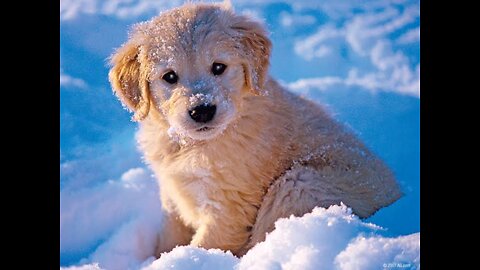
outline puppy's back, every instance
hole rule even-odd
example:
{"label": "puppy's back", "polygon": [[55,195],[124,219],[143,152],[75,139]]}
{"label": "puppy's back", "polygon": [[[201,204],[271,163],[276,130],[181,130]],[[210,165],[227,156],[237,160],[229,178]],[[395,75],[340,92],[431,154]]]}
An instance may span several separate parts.
{"label": "puppy's back", "polygon": [[349,130],[344,126],[336,122],[320,105],[292,93],[284,89],[275,82],[270,81],[268,85],[281,93],[283,111],[288,108],[291,112],[293,127],[293,146],[289,147],[294,149],[296,158],[292,162],[293,166],[302,166],[316,170],[319,183],[333,194],[332,204],[342,202],[353,209],[358,216],[365,218],[371,215],[381,208],[389,205],[399,199],[402,194],[393,174],[389,168],[373,153]]}

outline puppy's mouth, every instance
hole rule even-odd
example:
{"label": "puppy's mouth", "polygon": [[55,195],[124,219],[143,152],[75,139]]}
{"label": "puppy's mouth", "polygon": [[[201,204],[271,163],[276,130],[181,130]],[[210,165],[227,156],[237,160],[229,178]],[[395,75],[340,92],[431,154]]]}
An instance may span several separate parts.
{"label": "puppy's mouth", "polygon": [[211,127],[205,126],[196,130],[198,132],[205,132],[211,130],[215,129],[213,128],[215,127]]}

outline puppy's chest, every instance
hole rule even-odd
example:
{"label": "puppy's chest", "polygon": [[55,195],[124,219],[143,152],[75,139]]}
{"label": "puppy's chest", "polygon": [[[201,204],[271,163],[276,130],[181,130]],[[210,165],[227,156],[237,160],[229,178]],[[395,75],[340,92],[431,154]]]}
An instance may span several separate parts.
{"label": "puppy's chest", "polygon": [[256,170],[252,170],[249,164],[226,159],[218,158],[213,159],[200,155],[194,155],[188,158],[183,158],[181,162],[172,163],[168,166],[170,174],[169,181],[174,181],[173,185],[176,189],[178,205],[188,204],[188,207],[193,207],[199,211],[204,212],[220,212],[235,205],[250,204],[260,203],[263,192],[262,182],[267,182],[259,179],[266,176],[255,174]]}
{"label": "puppy's chest", "polygon": [[176,178],[178,182],[179,186],[178,192],[182,193],[183,196],[191,198],[195,208],[200,211],[222,211],[222,206],[221,201],[217,197],[222,191],[221,187],[217,183],[222,179],[215,179],[215,178],[210,168],[196,167],[179,173]]}

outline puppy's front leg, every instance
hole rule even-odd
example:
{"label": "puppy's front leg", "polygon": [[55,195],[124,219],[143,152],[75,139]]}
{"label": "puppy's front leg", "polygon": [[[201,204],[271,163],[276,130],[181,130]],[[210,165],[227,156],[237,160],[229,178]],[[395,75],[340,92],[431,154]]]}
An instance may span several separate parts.
{"label": "puppy's front leg", "polygon": [[160,257],[161,253],[170,251],[177,246],[183,245],[187,245],[191,241],[193,233],[192,229],[186,226],[177,214],[173,212],[166,212],[164,219],[163,227],[158,239],[158,242],[156,252],[157,257]]}
{"label": "puppy's front leg", "polygon": [[250,235],[250,233],[246,226],[240,226],[231,221],[233,218],[226,215],[222,217],[218,217],[214,222],[206,222],[199,227],[193,237],[190,245],[202,247],[207,249],[214,248],[218,248],[224,250],[230,250],[234,255],[238,255],[238,253],[248,240]]}

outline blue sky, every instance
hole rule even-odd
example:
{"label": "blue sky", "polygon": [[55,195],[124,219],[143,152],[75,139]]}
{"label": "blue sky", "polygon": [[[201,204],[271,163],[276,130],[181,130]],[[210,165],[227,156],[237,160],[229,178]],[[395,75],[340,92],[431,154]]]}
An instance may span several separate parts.
{"label": "blue sky", "polygon": [[[405,194],[402,199],[367,220],[383,227],[392,235],[410,234],[419,231],[419,192],[419,121],[420,95],[419,82],[420,58],[419,1],[370,1],[246,0],[232,0],[235,11],[253,16],[264,21],[271,34],[273,48],[270,73],[292,91],[322,103],[341,122],[348,126],[392,168]],[[129,27],[134,23],[145,20],[167,8],[180,5],[183,1],[113,0],[62,0],[60,12],[60,128],[61,264],[70,264],[86,256],[106,239],[113,229],[108,229],[84,243],[66,240],[76,229],[70,225],[78,212],[76,209],[89,199],[89,195],[77,196],[82,191],[89,190],[93,192],[112,182],[121,181],[123,175],[133,168],[140,168],[150,174],[135,146],[136,124],[130,121],[130,115],[113,95],[107,77],[108,72],[107,57],[126,40]]]}

